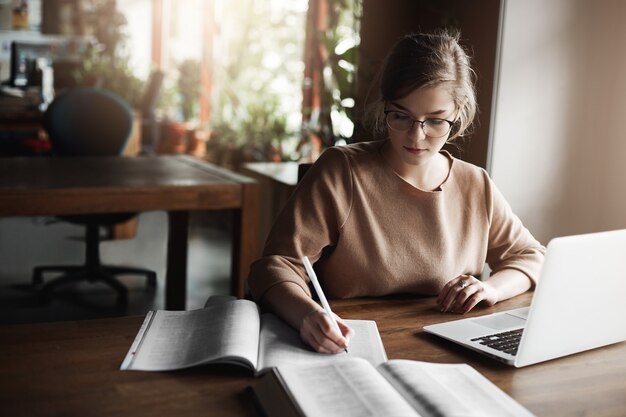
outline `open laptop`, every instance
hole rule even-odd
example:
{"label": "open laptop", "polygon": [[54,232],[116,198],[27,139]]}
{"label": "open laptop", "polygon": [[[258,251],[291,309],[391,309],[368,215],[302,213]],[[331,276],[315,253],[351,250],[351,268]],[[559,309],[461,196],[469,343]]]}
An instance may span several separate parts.
{"label": "open laptop", "polygon": [[460,344],[517,367],[521,367],[626,340],[626,229],[556,238],[550,241],[541,273],[530,307],[521,308],[478,317],[457,320],[423,327],[425,331]]}

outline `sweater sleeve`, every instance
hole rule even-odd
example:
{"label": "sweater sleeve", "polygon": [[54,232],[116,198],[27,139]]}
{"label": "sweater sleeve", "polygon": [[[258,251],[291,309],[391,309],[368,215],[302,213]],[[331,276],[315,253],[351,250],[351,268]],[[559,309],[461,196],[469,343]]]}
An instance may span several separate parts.
{"label": "sweater sleeve", "polygon": [[527,275],[531,280],[534,288],[538,279],[546,248],[540,244],[523,225],[521,221],[513,212],[509,204],[493,182],[485,173],[487,183],[486,194],[487,211],[489,216],[489,238],[487,256],[487,261],[493,274],[504,269],[516,269]]}
{"label": "sweater sleeve", "polygon": [[266,292],[274,285],[285,282],[291,282],[302,287],[305,292],[310,295],[308,284],[309,280],[300,259],[306,254],[313,263],[321,257],[324,249],[333,246],[339,237],[340,230],[349,215],[352,199],[352,177],[348,159],[342,151],[336,148],[328,148],[308,171],[276,219],[267,239],[261,258],[252,264],[248,280],[250,289],[255,300],[261,302]]}

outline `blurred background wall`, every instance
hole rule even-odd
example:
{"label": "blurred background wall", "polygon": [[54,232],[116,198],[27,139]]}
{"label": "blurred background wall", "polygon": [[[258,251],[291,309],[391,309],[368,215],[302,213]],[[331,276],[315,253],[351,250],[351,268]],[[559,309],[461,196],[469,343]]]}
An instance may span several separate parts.
{"label": "blurred background wall", "polygon": [[505,0],[492,137],[491,174],[509,202],[530,230],[544,243],[554,236],[599,231],[626,227],[626,166],[623,161],[626,154],[626,135],[623,124],[626,107],[626,49],[622,46],[626,35],[626,2],[615,0],[590,1],[586,0]]}

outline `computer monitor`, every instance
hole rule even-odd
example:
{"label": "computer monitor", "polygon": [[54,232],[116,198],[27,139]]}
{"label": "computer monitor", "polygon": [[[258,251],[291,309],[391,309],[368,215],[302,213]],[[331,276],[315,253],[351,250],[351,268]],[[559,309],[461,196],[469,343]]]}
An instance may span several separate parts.
{"label": "computer monitor", "polygon": [[50,44],[38,43],[29,43],[15,41],[11,43],[10,84],[15,87],[25,88],[30,86],[37,85],[36,63],[38,58],[45,58],[52,62],[52,47]]}
{"label": "computer monitor", "polygon": [[81,56],[86,44],[85,40],[48,40],[37,42],[15,41],[11,42],[10,83],[13,87],[24,88],[40,85],[41,81],[41,75],[37,69],[37,60],[43,58],[54,68],[55,88],[71,87],[73,81],[71,75],[72,71],[80,62]]}

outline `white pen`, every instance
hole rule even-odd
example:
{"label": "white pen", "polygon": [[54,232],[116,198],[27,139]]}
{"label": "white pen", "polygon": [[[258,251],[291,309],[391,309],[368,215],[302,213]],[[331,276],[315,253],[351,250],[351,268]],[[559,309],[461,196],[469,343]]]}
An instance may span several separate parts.
{"label": "white pen", "polygon": [[[326,313],[329,317],[334,327],[340,335],[343,335],[336,321],[333,313],[321,287],[318,280],[315,272],[307,256],[303,256],[302,261],[309,277],[324,309]],[[348,353],[348,352],[346,347],[345,352]]]}

